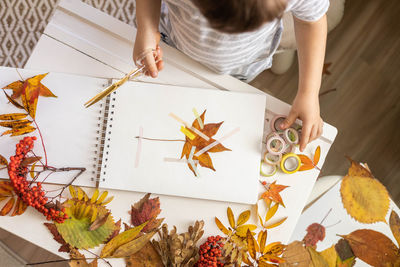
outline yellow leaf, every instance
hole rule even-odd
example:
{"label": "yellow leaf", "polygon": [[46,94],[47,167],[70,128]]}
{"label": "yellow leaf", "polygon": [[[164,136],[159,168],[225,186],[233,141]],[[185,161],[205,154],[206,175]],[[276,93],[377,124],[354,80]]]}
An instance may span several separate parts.
{"label": "yellow leaf", "polygon": [[30,173],[31,178],[34,179],[36,175],[35,174],[34,170],[36,166],[37,162],[35,163],[31,166]]}
{"label": "yellow leaf", "polygon": [[350,216],[362,223],[372,223],[381,221],[385,223],[385,218],[388,210],[390,202],[388,193],[385,187],[377,180],[373,178],[354,176],[348,176],[348,175],[343,178],[340,190],[342,199],[343,205]]}
{"label": "yellow leaf", "polygon": [[91,203],[95,203],[99,195],[99,190],[96,188],[94,192],[90,201]]}
{"label": "yellow leaf", "polygon": [[27,117],[27,114],[23,113],[12,113],[10,114],[6,114],[0,115],[0,120],[16,120],[23,119]]}
{"label": "yellow leaf", "polygon": [[325,251],[320,252],[320,254],[324,259],[328,265],[330,267],[336,267],[337,258],[338,256],[334,246],[333,244],[330,248],[323,250]]}
{"label": "yellow leaf", "polygon": [[19,128],[8,130],[4,132],[3,132],[1,136],[8,135],[6,134],[11,134],[12,138],[14,136],[18,136],[27,134],[32,132],[36,130],[36,128],[32,126],[27,126],[23,128]]}
{"label": "yellow leaf", "polygon": [[84,196],[84,194],[83,190],[79,187],[77,187],[77,192],[78,190],[77,194],[77,198],[78,200],[82,200]]}
{"label": "yellow leaf", "polygon": [[277,222],[267,226],[264,228],[269,229],[274,228],[280,225],[284,222],[286,221],[287,217],[286,217],[282,219]]}
{"label": "yellow leaf", "polygon": [[265,223],[271,219],[276,213],[278,209],[279,205],[279,203],[277,203],[269,209],[266,215],[265,219]]}
{"label": "yellow leaf", "polygon": [[75,198],[76,196],[76,192],[73,186],[71,185],[68,187],[72,198]]}
{"label": "yellow leaf", "polygon": [[154,235],[156,233],[155,231],[141,236],[117,248],[115,252],[112,255],[112,257],[126,257],[131,255],[137,252],[143,248],[150,240]]}
{"label": "yellow leaf", "polygon": [[255,261],[256,259],[256,255],[258,251],[257,250],[256,242],[250,230],[247,230],[246,234],[248,249],[249,254]]}
{"label": "yellow leaf", "polygon": [[237,222],[237,226],[238,226],[242,225],[248,221],[250,217],[250,212],[251,214],[250,210],[247,210],[245,211],[240,214]]}
{"label": "yellow leaf", "polygon": [[0,167],[1,165],[8,166],[8,162],[6,158],[1,155],[0,156]]}
{"label": "yellow leaf", "polygon": [[244,253],[242,257],[243,262],[248,265],[250,266],[254,266],[253,265],[248,258],[248,254],[246,253]]}
{"label": "yellow leaf", "polygon": [[101,204],[106,197],[107,197],[108,193],[108,191],[104,191],[100,196],[96,202],[96,204]]}
{"label": "yellow leaf", "polygon": [[267,237],[267,230],[263,230],[265,231],[260,231],[258,235],[258,243],[260,247],[260,252],[263,252],[265,248]]}
{"label": "yellow leaf", "polygon": [[256,229],[257,229],[257,226],[252,224],[247,224],[245,225],[244,225],[237,227],[236,231],[236,235],[240,236],[241,237],[246,237],[247,230],[250,230],[254,236],[255,233],[252,232]]}
{"label": "yellow leaf", "polygon": [[96,220],[97,216],[97,207],[94,206],[92,209],[92,214],[90,222],[92,223]]}
{"label": "yellow leaf", "polygon": [[329,267],[329,265],[328,264],[320,254],[320,253],[315,250],[315,249],[311,247],[307,247],[309,254],[310,252],[311,259],[314,265],[314,266],[323,267]]}
{"label": "yellow leaf", "polygon": [[15,200],[12,196],[9,200],[3,207],[0,211],[0,216],[4,216],[8,214],[11,210],[14,204]]}
{"label": "yellow leaf", "polygon": [[321,150],[320,146],[318,146],[315,151],[314,158],[314,165],[316,166],[319,162],[320,158]]}
{"label": "yellow leaf", "polygon": [[397,242],[398,246],[400,246],[400,219],[398,214],[393,210],[392,210],[389,221],[389,224],[392,232]]}
{"label": "yellow leaf", "polygon": [[227,210],[227,215],[229,222],[230,226],[233,228],[237,227],[236,226],[235,222],[234,215],[230,207],[228,207]]}
{"label": "yellow leaf", "polygon": [[270,261],[278,263],[282,263],[286,261],[280,257],[273,255],[268,254],[264,255],[259,259],[265,261]]}
{"label": "yellow leaf", "polygon": [[112,196],[108,198],[101,203],[101,205],[105,206],[105,205],[109,203],[113,200],[114,196]]}
{"label": "yellow leaf", "polygon": [[269,244],[264,248],[263,253],[264,254],[274,254],[278,255],[282,253],[280,253],[286,246],[282,244],[280,243],[282,242],[274,242]]}
{"label": "yellow leaf", "polygon": [[231,233],[231,231],[226,228],[220,221],[216,216],[215,218],[215,222],[217,226],[224,234],[229,236]]}
{"label": "yellow leaf", "polygon": [[74,249],[72,249],[70,253],[70,257],[69,266],[72,267],[96,267],[98,266],[97,259],[93,260],[92,262],[88,263],[84,255],[79,252],[78,250]]}
{"label": "yellow leaf", "polygon": [[145,223],[139,226],[130,229],[119,234],[109,241],[104,247],[101,252],[100,257],[104,257],[103,258],[111,256],[117,248],[131,241],[136,238],[136,237],[145,226],[147,223],[146,221]]}

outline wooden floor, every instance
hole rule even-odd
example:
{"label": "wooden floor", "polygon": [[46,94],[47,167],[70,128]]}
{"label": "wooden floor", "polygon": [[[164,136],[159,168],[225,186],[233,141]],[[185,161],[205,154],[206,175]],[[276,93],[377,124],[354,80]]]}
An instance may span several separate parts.
{"label": "wooden floor", "polygon": [[[397,0],[350,0],[346,2],[344,19],[328,36],[326,62],[331,62],[330,71],[332,75],[324,75],[322,84],[321,92],[336,88],[334,92],[321,96],[320,101],[322,118],[327,122],[337,127],[339,132],[336,140],[325,162],[322,175],[339,174],[345,174],[349,165],[345,157],[345,154],[360,162],[367,162],[373,173],[388,189],[395,202],[400,206],[400,14],[400,6]],[[298,77],[297,64],[294,64],[288,72],[279,76],[273,74],[269,71],[265,71],[252,82],[255,87],[266,90],[273,95],[289,103],[293,100],[297,90],[297,81]]]}
{"label": "wooden floor", "polygon": [[[400,6],[397,0],[347,0],[344,18],[337,28],[329,34],[328,39],[326,62],[333,62],[329,69],[332,74],[324,76],[321,92],[334,88],[338,90],[321,97],[321,111],[323,119],[338,128],[339,133],[326,161],[322,175],[339,174],[345,174],[349,165],[345,158],[345,154],[360,162],[367,162],[376,177],[380,179],[389,190],[396,203],[400,206],[400,68]],[[264,72],[251,83],[262,90],[268,88],[268,92],[285,101],[291,103],[296,93],[298,75],[296,63],[290,70],[283,75],[277,76],[268,71]],[[43,250],[27,243],[22,243],[21,239],[0,231],[0,239],[22,255],[29,263],[57,258]],[[66,266],[65,262],[56,266]]]}

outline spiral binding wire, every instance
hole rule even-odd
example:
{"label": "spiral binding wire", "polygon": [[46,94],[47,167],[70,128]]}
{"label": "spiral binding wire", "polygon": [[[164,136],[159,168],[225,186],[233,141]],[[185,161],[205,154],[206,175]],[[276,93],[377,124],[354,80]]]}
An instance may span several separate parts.
{"label": "spiral binding wire", "polygon": [[[109,121],[110,113],[110,103],[114,97],[110,95],[106,97],[104,102],[100,104],[99,114],[97,119],[98,119],[97,129],[96,134],[97,134],[95,147],[94,154],[96,155],[93,159],[93,163],[92,168],[93,166],[92,176],[91,180],[96,182],[96,187],[98,187],[100,182],[101,174],[103,163],[104,146],[106,142],[107,130],[107,126]],[[108,79],[108,86],[112,84],[112,79]],[[110,140],[110,137],[107,137],[108,141]],[[108,150],[107,153],[108,155]],[[104,182],[104,177],[103,180]]]}

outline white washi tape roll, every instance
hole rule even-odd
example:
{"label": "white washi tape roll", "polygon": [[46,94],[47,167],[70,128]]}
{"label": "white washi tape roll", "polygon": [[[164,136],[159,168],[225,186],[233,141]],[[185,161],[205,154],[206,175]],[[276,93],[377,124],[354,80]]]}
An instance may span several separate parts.
{"label": "white washi tape roll", "polygon": [[269,138],[266,145],[268,152],[274,155],[279,155],[283,153],[285,149],[285,141],[279,136],[271,136],[273,137]]}
{"label": "white washi tape roll", "polygon": [[299,135],[298,131],[291,127],[284,130],[283,135],[286,142],[290,144],[297,144],[299,141]]}
{"label": "white washi tape roll", "polygon": [[270,177],[276,174],[278,168],[277,165],[271,165],[264,163],[266,162],[261,161],[260,168],[260,175],[266,177]]}
{"label": "white washi tape roll", "polygon": [[269,165],[279,165],[280,162],[282,158],[282,156],[281,154],[277,155],[272,154],[267,151],[264,155],[264,162]]}

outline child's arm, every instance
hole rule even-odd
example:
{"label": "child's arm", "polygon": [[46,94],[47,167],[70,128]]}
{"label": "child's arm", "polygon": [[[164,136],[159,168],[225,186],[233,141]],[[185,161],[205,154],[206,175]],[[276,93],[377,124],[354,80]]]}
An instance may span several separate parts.
{"label": "child's arm", "polygon": [[322,134],[322,130],[323,122],[320,116],[319,95],[319,91],[321,83],[322,72],[324,61],[326,41],[327,31],[327,27],[326,14],[322,18],[314,22],[303,21],[294,17],[295,32],[297,44],[299,68],[299,75],[298,92],[293,102],[291,110],[287,118],[282,127],[286,128],[293,124],[297,117],[303,121],[302,134],[300,142],[300,150],[303,151],[308,143],[317,138]]}
{"label": "child's arm", "polygon": [[162,53],[161,49],[158,45],[160,38],[160,34],[158,29],[160,18],[161,4],[161,0],[136,0],[136,11],[137,29],[137,33],[134,47],[133,58],[136,59],[138,58],[140,54],[148,49],[156,49],[157,51],[159,61],[156,65],[153,55],[149,54],[145,57],[144,62],[146,69],[145,74],[150,75],[154,78],[157,77],[159,71],[163,68]]}

